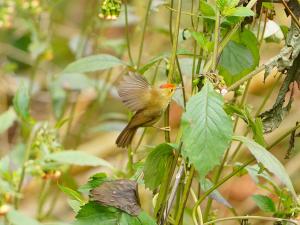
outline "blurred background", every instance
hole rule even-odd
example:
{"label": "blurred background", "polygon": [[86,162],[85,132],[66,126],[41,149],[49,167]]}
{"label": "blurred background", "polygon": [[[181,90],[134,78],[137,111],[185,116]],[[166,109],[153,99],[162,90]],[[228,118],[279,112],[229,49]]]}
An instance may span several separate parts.
{"label": "blurred background", "polygon": [[[116,168],[121,171],[126,169],[127,159],[127,150],[116,148],[115,139],[127,122],[129,112],[117,97],[116,86],[121,76],[126,72],[124,67],[120,66],[113,69],[88,73],[64,74],[63,70],[70,63],[85,56],[108,53],[129,63],[126,46],[125,19],[123,6],[119,17],[113,21],[99,18],[100,2],[93,0],[1,0],[0,7],[0,113],[7,111],[12,105],[12,100],[21,83],[28,85],[31,98],[30,107],[30,114],[37,121],[44,121],[47,126],[53,128],[58,121],[69,120],[56,131],[63,149],[81,150],[107,160]],[[50,210],[52,218],[67,222],[73,220],[74,214],[68,204],[66,196],[57,189],[57,182],[64,183],[71,187],[77,187],[87,182],[88,177],[103,170],[112,176],[117,176],[109,169],[100,167],[80,167],[72,166],[68,173],[64,174],[57,180],[50,182],[45,200],[45,208]],[[159,0],[154,0],[151,7],[141,60],[142,65],[157,56],[169,52],[171,48],[168,31],[169,22],[168,17],[170,10]],[[220,190],[224,197],[239,210],[238,214],[254,214],[259,211],[251,197],[254,194],[265,193],[247,174],[230,180]],[[280,4],[274,4],[276,16],[266,27],[266,36],[260,48],[260,60],[261,64],[277,54],[284,45],[283,35],[278,27],[282,25],[289,26],[290,22]],[[264,95],[272,89],[272,93],[267,101],[263,111],[271,108],[274,103],[283,78],[278,80],[274,71],[264,83],[262,73],[254,77],[250,84],[247,102],[255,110],[261,103]],[[138,57],[145,12],[147,5],[146,1],[133,0],[128,2],[129,38],[134,62]],[[294,184],[296,191],[300,192],[300,156],[299,152],[300,142],[296,138],[295,147],[289,159],[284,159],[289,145],[289,138],[286,138],[273,152],[284,164]],[[14,119],[10,127],[0,134],[0,155],[3,159],[17,149],[24,147],[23,139],[24,135],[20,121]],[[25,191],[20,208],[29,215],[36,216],[43,178],[26,177],[24,184]],[[294,101],[291,110],[278,129],[265,136],[267,143],[280,136],[299,119],[300,99],[300,90],[295,89]],[[149,127],[135,157],[140,160],[146,155],[148,148],[163,141],[163,133]],[[182,110],[180,103],[173,101],[171,105],[170,122],[172,130],[172,140],[175,140]],[[183,14],[182,17],[179,49],[193,51],[192,39],[183,40],[183,30],[191,26],[190,16]],[[150,82],[157,72],[156,84],[166,80],[166,64],[163,62],[151,68],[144,74]],[[179,58],[188,91],[191,77],[192,58],[183,55]],[[152,193],[142,187],[139,191],[143,208],[150,210],[152,206]],[[219,217],[230,216],[231,212],[219,203],[213,204],[215,214]],[[248,158],[248,151],[241,151],[238,157],[240,160]],[[237,134],[243,134],[245,129],[244,124],[239,122]],[[191,1],[184,1],[183,10],[190,11]],[[140,129],[135,139],[136,145],[144,131]],[[228,100],[232,98],[229,92],[224,98]]]}

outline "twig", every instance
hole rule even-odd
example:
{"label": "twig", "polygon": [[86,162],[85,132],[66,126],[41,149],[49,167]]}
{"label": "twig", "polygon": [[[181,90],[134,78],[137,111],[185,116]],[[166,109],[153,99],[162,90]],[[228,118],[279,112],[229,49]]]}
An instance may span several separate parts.
{"label": "twig", "polygon": [[282,3],[286,9],[287,9],[293,20],[295,22],[299,29],[300,29],[300,24],[298,19],[291,10],[287,4],[284,0],[281,0]]}
{"label": "twig", "polygon": [[234,220],[252,219],[257,220],[269,221],[282,222],[288,222],[292,223],[296,225],[298,224],[298,222],[293,220],[278,218],[271,217],[255,216],[236,216],[234,217],[230,217],[222,218],[210,221],[203,224],[204,225],[209,225],[225,221]]}
{"label": "twig", "polygon": [[128,55],[131,65],[133,65],[134,64],[131,52],[130,43],[129,34],[129,30],[128,15],[128,1],[126,0],[124,1],[125,15],[125,25],[126,35],[126,39],[127,47]]}

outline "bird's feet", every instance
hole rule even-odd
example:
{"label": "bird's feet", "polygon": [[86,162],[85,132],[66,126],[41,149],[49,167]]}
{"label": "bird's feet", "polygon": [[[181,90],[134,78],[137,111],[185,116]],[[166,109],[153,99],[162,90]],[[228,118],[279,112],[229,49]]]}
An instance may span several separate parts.
{"label": "bird's feet", "polygon": [[171,130],[170,126],[164,127],[160,127],[152,126],[155,128],[163,131],[167,131],[170,132]]}

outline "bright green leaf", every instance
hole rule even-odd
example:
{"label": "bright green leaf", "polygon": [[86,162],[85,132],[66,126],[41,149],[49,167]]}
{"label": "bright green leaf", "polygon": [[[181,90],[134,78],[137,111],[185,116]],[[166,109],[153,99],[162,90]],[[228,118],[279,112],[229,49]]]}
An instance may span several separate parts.
{"label": "bright green leaf", "polygon": [[223,109],[223,97],[215,91],[211,83],[207,82],[199,93],[191,97],[188,102],[186,111],[182,117],[182,122],[183,134],[182,139],[184,144],[182,152],[183,156],[189,159],[190,162],[194,164],[201,177],[204,177],[214,166],[218,165],[223,154],[231,141],[232,131],[232,122]]}
{"label": "bright green leaf", "polygon": [[256,204],[262,211],[267,212],[275,212],[276,210],[275,204],[274,203],[272,199],[267,196],[261,195],[253,195],[252,198],[255,202]]}
{"label": "bright green leaf", "polygon": [[60,163],[70,164],[84,166],[104,166],[112,168],[111,164],[104,160],[95,156],[86,153],[81,151],[65,150],[67,151],[64,151],[52,153],[46,156],[47,159],[56,161]]}
{"label": "bright green leaf", "polygon": [[97,55],[94,55],[82,58],[70,64],[65,68],[63,72],[66,73],[78,73],[93,72],[95,71],[109,69],[117,66],[124,65],[125,65],[125,63],[119,59],[114,56],[105,54],[101,54]]}
{"label": "bright green leaf", "polygon": [[203,0],[200,0],[199,4],[201,14],[205,16],[210,16],[214,17],[216,13],[215,14],[215,9],[211,6],[212,5]]}
{"label": "bright green leaf", "polygon": [[208,41],[204,34],[200,32],[191,32],[192,36],[197,42],[198,45],[205,50],[205,51],[210,52],[213,50],[213,42]]}
{"label": "bright green leaf", "polygon": [[169,145],[165,143],[159,145],[152,150],[148,156],[145,163],[144,168],[144,176],[145,186],[153,190],[158,187],[161,183],[168,164],[169,164],[173,156],[172,152],[173,148]]}
{"label": "bright green leaf", "polygon": [[16,115],[13,109],[11,108],[9,109],[5,112],[0,115],[0,134],[4,132],[10,127],[11,127],[16,118]]}
{"label": "bright green leaf", "polygon": [[243,142],[254,156],[258,162],[262,163],[266,169],[267,169],[271,172],[278,177],[281,182],[286,185],[286,186],[295,197],[297,195],[296,194],[292,183],[284,167],[278,159],[269,152],[263,147],[257,143],[245,137],[239,136],[235,136],[234,139]]}
{"label": "bright green leaf", "polygon": [[229,8],[229,9],[224,11],[223,14],[226,16],[234,16],[241,17],[254,16],[254,12],[250,9],[246,7],[239,7],[235,8]]}
{"label": "bright green leaf", "polygon": [[16,210],[13,209],[9,211],[7,217],[11,224],[14,225],[41,225],[41,223],[40,223],[34,219]]}
{"label": "bright green leaf", "polygon": [[75,213],[78,213],[82,205],[79,201],[71,199],[68,199],[67,201],[69,205]]}
{"label": "bright green leaf", "polygon": [[86,203],[85,202],[85,201],[79,192],[68,187],[63,186],[58,184],[59,189],[71,198],[78,201],[82,204]]}

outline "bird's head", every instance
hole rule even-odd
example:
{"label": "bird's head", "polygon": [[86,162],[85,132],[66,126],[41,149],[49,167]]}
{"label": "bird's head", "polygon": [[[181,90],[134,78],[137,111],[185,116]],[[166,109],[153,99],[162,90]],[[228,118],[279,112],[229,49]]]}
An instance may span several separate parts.
{"label": "bird's head", "polygon": [[161,87],[159,87],[163,95],[169,98],[171,98],[175,92],[176,88],[177,89],[175,85],[174,84],[166,83],[161,85],[159,86]]}

